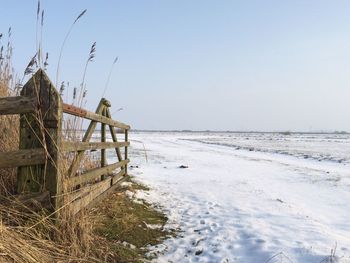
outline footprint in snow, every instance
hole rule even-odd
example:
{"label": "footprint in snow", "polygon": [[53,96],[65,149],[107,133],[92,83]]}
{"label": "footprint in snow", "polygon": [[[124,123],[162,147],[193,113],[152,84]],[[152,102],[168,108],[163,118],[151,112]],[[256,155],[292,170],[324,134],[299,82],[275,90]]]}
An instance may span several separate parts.
{"label": "footprint in snow", "polygon": [[200,244],[199,243],[207,239],[205,238],[199,238],[201,239],[197,239],[197,240],[192,242],[192,245],[196,247]]}
{"label": "footprint in snow", "polygon": [[195,254],[197,256],[201,255],[203,253],[203,249],[200,249],[196,251]]}
{"label": "footprint in snow", "polygon": [[241,235],[242,238],[245,239],[251,239],[255,236],[249,233],[242,232]]}
{"label": "footprint in snow", "polygon": [[262,244],[267,242],[263,239],[256,239],[255,242],[259,244]]}

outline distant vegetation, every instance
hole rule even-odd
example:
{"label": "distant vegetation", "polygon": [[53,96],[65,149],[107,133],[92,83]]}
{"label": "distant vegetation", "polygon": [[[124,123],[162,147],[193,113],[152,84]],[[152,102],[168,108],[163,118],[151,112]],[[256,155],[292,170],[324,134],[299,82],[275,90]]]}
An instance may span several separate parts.
{"label": "distant vegetation", "polygon": [[280,132],[280,134],[288,136],[292,134],[291,133],[290,131],[283,131],[285,132]]}
{"label": "distant vegetation", "polygon": [[346,131],[336,131],[333,133],[338,134],[348,134],[348,132]]}

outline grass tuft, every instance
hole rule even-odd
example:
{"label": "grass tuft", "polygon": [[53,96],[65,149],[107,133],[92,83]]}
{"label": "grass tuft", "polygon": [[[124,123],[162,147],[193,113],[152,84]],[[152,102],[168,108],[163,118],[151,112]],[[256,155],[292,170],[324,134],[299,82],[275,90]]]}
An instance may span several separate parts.
{"label": "grass tuft", "polygon": [[[146,202],[136,202],[128,197],[125,192],[119,192],[112,195],[104,201],[102,205],[92,211],[96,225],[95,232],[109,243],[112,250],[116,255],[117,262],[142,262],[147,259],[146,255],[149,245],[153,246],[159,244],[165,239],[175,235],[175,232],[164,228],[168,219],[165,214],[156,209],[150,204]],[[128,191],[147,190],[148,188],[143,185],[132,182],[128,187]]]}

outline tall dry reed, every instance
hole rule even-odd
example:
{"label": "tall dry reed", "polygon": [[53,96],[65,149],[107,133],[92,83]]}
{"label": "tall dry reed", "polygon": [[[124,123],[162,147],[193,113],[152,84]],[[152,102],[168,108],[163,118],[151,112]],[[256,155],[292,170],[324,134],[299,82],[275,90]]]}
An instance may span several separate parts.
{"label": "tall dry reed", "polygon": [[[16,169],[0,169],[0,262],[19,262],[24,263],[45,262],[100,262],[104,261],[99,251],[103,246],[99,248],[93,245],[93,241],[97,238],[92,234],[92,224],[87,216],[83,213],[77,216],[72,216],[68,210],[61,213],[59,222],[54,220],[44,209],[33,209],[22,204],[18,199],[14,198],[16,182]],[[18,83],[12,64],[12,45],[10,40],[11,30],[9,30],[8,39],[4,45],[1,45],[0,64],[0,97],[13,96],[18,95],[21,87]],[[3,152],[17,150],[19,146],[19,118],[16,114],[7,116],[0,116],[0,151]],[[37,65],[35,61],[36,54],[28,65],[25,75],[31,75]]]}
{"label": "tall dry reed", "polygon": [[[4,41],[4,37],[1,33],[0,36],[0,97],[11,96],[17,95],[19,91],[16,85],[15,73],[12,67],[12,55],[11,32],[11,27],[8,31],[7,41]],[[7,116],[0,116],[0,152],[5,152],[15,150],[18,148],[19,138],[19,120],[18,116],[14,115]],[[14,192],[15,188],[16,178],[16,169],[0,169],[0,195],[6,195]]]}

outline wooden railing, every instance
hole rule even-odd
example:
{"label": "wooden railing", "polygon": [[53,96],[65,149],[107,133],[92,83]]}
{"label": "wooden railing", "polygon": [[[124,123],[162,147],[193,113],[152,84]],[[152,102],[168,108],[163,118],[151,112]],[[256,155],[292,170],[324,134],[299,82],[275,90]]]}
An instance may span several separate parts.
{"label": "wooden railing", "polygon": [[[127,177],[128,155],[128,148],[130,144],[128,140],[128,133],[130,126],[112,119],[109,109],[111,105],[105,98],[101,100],[95,112],[91,112],[62,102],[61,97],[56,90],[43,70],[39,70],[24,86],[21,92],[21,96],[0,98],[0,115],[20,114],[20,131],[19,150],[10,152],[0,152],[0,168],[18,167],[17,186],[17,194],[38,193],[44,193],[49,192],[52,209],[59,210],[63,207],[69,206],[74,214],[85,208],[93,205],[114,189]],[[81,140],[67,141],[62,132],[63,114],[71,115],[85,119],[90,120],[89,126],[83,135]],[[81,172],[83,158],[86,152],[100,150],[100,166]],[[106,149],[114,149],[118,162],[107,164]],[[91,141],[98,123],[101,123],[101,141]],[[116,128],[123,133],[123,141],[119,142],[117,137]],[[112,141],[107,142],[107,126],[108,126]],[[62,164],[66,164],[69,159],[69,169],[64,169]]]}
{"label": "wooden railing", "polygon": [[[112,120],[109,108],[111,105],[107,100],[102,99],[99,104],[95,113],[82,109],[72,105],[63,104],[63,112],[67,114],[87,119],[91,121],[85,133],[81,142],[62,141],[62,150],[69,152],[77,152],[68,172],[69,177],[67,181],[68,187],[71,193],[67,201],[72,202],[72,208],[74,214],[86,206],[91,206],[99,195],[106,192],[107,190],[111,191],[127,174],[127,166],[129,162],[127,147],[129,146],[128,135],[129,126],[117,121]],[[89,150],[101,150],[101,160],[100,167],[88,170],[78,175],[76,175],[85,152]],[[119,162],[107,165],[106,150],[110,148],[114,148]],[[92,142],[90,141],[98,123],[101,123],[101,142]],[[116,134],[115,128],[121,129],[124,134],[125,142],[118,142]],[[112,142],[106,142],[106,126],[109,126]],[[121,152],[120,147],[124,147],[124,160]],[[121,170],[116,172],[117,168]],[[77,191],[77,186],[79,190]]]}

